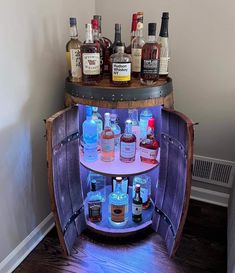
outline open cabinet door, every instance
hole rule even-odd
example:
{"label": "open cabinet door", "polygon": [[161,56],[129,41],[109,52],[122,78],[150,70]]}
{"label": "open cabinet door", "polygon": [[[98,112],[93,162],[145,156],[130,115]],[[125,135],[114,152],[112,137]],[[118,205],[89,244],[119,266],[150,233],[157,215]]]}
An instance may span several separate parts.
{"label": "open cabinet door", "polygon": [[84,209],[80,177],[79,160],[79,115],[77,107],[64,109],[46,120],[47,136],[47,153],[48,175],[48,183],[51,203],[51,207],[53,212],[57,230],[60,242],[66,255],[70,255],[75,239],[81,232],[85,226]]}
{"label": "open cabinet door", "polygon": [[193,122],[183,114],[173,110],[167,109],[162,109],[162,122],[161,141],[160,164],[160,168],[158,185],[156,189],[155,210],[153,217],[153,227],[155,231],[159,233],[166,242],[166,245],[170,256],[174,256],[180,242],[184,224],[186,219],[190,196],[191,188],[191,176],[193,152],[193,135],[194,131],[193,126]]}

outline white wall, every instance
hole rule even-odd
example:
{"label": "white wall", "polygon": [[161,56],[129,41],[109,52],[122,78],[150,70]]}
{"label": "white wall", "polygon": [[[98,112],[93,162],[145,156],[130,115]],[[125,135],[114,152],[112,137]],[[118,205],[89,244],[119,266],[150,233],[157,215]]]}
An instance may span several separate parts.
{"label": "white wall", "polygon": [[43,119],[63,108],[64,80],[66,75],[65,52],[65,44],[69,37],[68,17],[73,16],[78,17],[79,31],[82,41],[84,37],[84,25],[94,13],[95,7],[95,0],[90,1],[78,0],[52,0],[48,1],[44,0],[0,0],[0,31],[1,35],[0,52],[0,99],[1,103],[0,112],[0,206],[0,262],[44,219],[50,212],[47,184],[45,129]]}
{"label": "white wall", "polygon": [[145,37],[147,34],[147,22],[157,22],[159,31],[162,11],[170,11],[170,16],[169,31],[171,46],[171,52],[170,75],[173,79],[175,102],[175,108],[185,113],[195,121],[201,124],[196,127],[195,142],[195,154],[217,158],[235,161],[235,151],[234,147],[235,141],[235,78],[234,74],[235,52],[235,37],[234,33],[235,19],[234,13],[235,7],[235,1],[231,0],[220,1],[218,0],[199,1],[185,0],[174,1],[170,0],[161,1],[151,0],[146,1],[138,0],[133,1],[115,0],[96,0],[96,11],[103,16],[103,34],[109,37],[113,40],[114,32],[114,23],[118,22],[122,24],[122,36],[124,41],[129,44],[129,36],[132,13],[139,11],[144,11]]}

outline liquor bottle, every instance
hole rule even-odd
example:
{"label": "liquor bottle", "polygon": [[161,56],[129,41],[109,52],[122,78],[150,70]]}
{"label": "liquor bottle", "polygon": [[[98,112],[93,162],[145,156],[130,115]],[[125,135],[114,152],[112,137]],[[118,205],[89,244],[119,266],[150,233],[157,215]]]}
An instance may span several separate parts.
{"label": "liquor bottle", "polygon": [[91,222],[100,222],[102,219],[102,197],[99,191],[96,190],[96,180],[93,179],[91,182],[91,191],[87,194],[88,212],[88,217]]}
{"label": "liquor bottle", "polygon": [[120,142],[120,161],[127,163],[130,163],[135,161],[136,149],[136,137],[132,132],[132,121],[130,120],[126,120],[125,125],[125,132],[121,135]]}
{"label": "liquor bottle", "polygon": [[143,14],[142,12],[138,12],[137,15],[137,28],[136,37],[132,40],[131,47],[132,65],[132,76],[135,78],[140,78],[141,66],[141,61],[142,49],[145,43],[143,36]]}
{"label": "liquor bottle", "polygon": [[70,40],[66,45],[66,56],[69,74],[69,80],[73,82],[80,82],[81,80],[81,56],[80,47],[82,43],[79,41],[78,36],[77,25],[76,18],[70,18]]}
{"label": "liquor bottle", "polygon": [[112,45],[111,46],[110,50],[111,54],[117,53],[117,45],[119,48],[120,44],[123,44],[124,48],[124,52],[125,50],[125,45],[126,44],[122,43],[121,38],[121,24],[116,23],[115,26],[115,32],[114,41]]}
{"label": "liquor bottle", "polygon": [[115,53],[110,56],[111,70],[111,82],[114,86],[118,86],[122,87],[125,86],[129,86],[131,82],[131,58],[129,54],[124,53],[124,48],[125,48],[123,43],[117,43],[115,47],[117,52],[118,53]]}
{"label": "liquor bottle", "polygon": [[160,78],[166,78],[168,75],[168,68],[170,56],[169,55],[169,42],[168,31],[169,13],[167,12],[163,12],[162,15],[162,19],[160,33],[158,39],[158,43],[159,43],[161,48],[160,53],[160,67],[159,74]]}
{"label": "liquor bottle", "polygon": [[119,125],[118,126],[117,118],[117,114],[113,113],[110,116],[111,126],[112,132],[113,130],[114,136],[115,150],[119,150],[120,144],[121,129]]}
{"label": "liquor bottle", "polygon": [[82,70],[82,79],[85,84],[97,84],[100,80],[100,49],[98,45],[99,44],[94,43],[93,38],[92,32],[92,28],[91,24],[86,24],[86,39],[85,44],[81,45],[81,50]]}
{"label": "liquor bottle", "polygon": [[115,150],[114,137],[114,133],[111,128],[110,117],[110,113],[105,113],[104,117],[105,117],[104,129],[101,134],[101,160],[108,162],[113,161],[115,157]]}
{"label": "liquor bottle", "polygon": [[98,107],[92,107],[92,120],[94,120],[97,126],[97,131],[98,141],[99,146],[100,144],[100,137],[103,130],[103,121],[101,116],[99,112],[98,111]]}
{"label": "liquor bottle", "polygon": [[140,128],[138,118],[138,109],[128,109],[129,118],[132,122],[132,132],[136,137],[136,149],[140,148],[139,147],[140,141]]}
{"label": "liquor bottle", "polygon": [[104,74],[109,74],[110,72],[110,66],[109,59],[111,54],[110,49],[112,44],[111,40],[106,37],[103,37],[102,34],[102,17],[99,15],[94,15],[93,18],[98,20],[99,30],[99,38],[103,46],[104,50],[103,62]]}
{"label": "liquor bottle", "polygon": [[97,191],[98,191],[101,196],[101,201],[104,202],[105,202],[106,198],[106,176],[100,174],[92,171],[89,171],[86,182],[87,182],[87,185],[91,185],[92,180],[95,180],[96,190]]}
{"label": "liquor bottle", "polygon": [[86,106],[86,119],[83,123],[82,127],[83,131],[83,136],[84,156],[84,160],[89,162],[93,162],[97,160],[98,159],[97,148],[97,126],[94,120],[92,120],[92,110],[91,106]]}
{"label": "liquor bottle", "polygon": [[122,192],[122,177],[116,177],[116,187],[114,192],[110,193],[109,198],[109,221],[113,226],[117,227],[121,227],[125,225],[127,223],[128,219],[128,194]]}
{"label": "liquor bottle", "polygon": [[140,123],[139,121],[140,129],[140,140],[144,139],[145,137],[146,139],[147,131],[148,120],[153,117],[152,111],[147,108],[146,108],[142,110],[140,114]]}
{"label": "liquor bottle", "polygon": [[160,46],[156,41],[156,23],[149,23],[148,26],[148,40],[145,44],[142,49],[141,66],[141,83],[147,85],[152,85],[156,83],[159,77],[160,54]]}
{"label": "liquor bottle", "polygon": [[135,188],[136,184],[140,184],[140,193],[142,200],[143,204],[142,205],[143,209],[146,209],[150,207],[151,201],[151,180],[150,176],[149,176],[145,174],[140,174],[142,175],[138,175],[133,178],[133,198],[135,195]]}
{"label": "liquor bottle", "polygon": [[136,184],[135,187],[135,195],[132,200],[132,220],[137,223],[138,223],[142,221],[142,199],[140,195],[140,191],[141,187],[140,184]]}
{"label": "liquor bottle", "polygon": [[131,54],[131,43],[133,39],[134,39],[136,35],[137,25],[137,14],[133,14],[132,17],[131,33],[131,37],[130,44],[126,49],[126,53],[129,54]]}
{"label": "liquor bottle", "polygon": [[[124,193],[128,193],[129,183],[129,178],[127,177],[122,177],[122,182],[121,186],[123,194]],[[116,177],[112,177],[112,192],[114,192],[116,187]]]}
{"label": "liquor bottle", "polygon": [[157,155],[159,147],[159,143],[156,139],[154,135],[154,118],[150,118],[148,121],[147,135],[146,139],[143,139],[140,144],[140,157],[141,161],[145,163],[156,164],[157,162]]}
{"label": "liquor bottle", "polygon": [[104,62],[103,64],[104,54],[104,47],[100,40],[99,35],[99,23],[97,19],[93,19],[91,20],[92,28],[92,32],[94,43],[96,43],[100,50],[100,74],[102,78],[104,67]]}

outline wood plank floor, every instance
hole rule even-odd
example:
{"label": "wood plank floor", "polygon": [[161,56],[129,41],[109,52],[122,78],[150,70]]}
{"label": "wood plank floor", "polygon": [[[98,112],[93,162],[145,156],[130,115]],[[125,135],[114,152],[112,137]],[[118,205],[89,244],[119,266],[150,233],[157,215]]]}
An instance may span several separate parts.
{"label": "wood plank floor", "polygon": [[69,257],[64,257],[61,251],[55,229],[52,230],[46,237],[21,264],[13,273],[102,273],[226,273],[226,234],[227,212],[226,208],[191,200],[190,205],[189,212],[182,239],[179,249],[175,258],[171,260],[167,255],[165,245],[160,236],[150,230],[146,231],[143,235],[133,238],[118,240],[113,240],[101,238],[95,238],[87,231],[79,237],[74,248],[73,255]]}

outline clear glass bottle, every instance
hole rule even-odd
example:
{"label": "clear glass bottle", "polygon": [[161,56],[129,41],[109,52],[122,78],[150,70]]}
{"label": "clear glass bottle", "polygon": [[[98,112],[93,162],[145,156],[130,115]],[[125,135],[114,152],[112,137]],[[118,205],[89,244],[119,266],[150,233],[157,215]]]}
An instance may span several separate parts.
{"label": "clear glass bottle", "polygon": [[121,135],[120,140],[120,161],[127,163],[130,163],[135,161],[136,149],[136,137],[132,132],[132,121],[130,120],[126,120],[125,125],[125,132]]}
{"label": "clear glass bottle", "polygon": [[138,109],[128,109],[129,118],[132,122],[132,133],[135,134],[136,138],[136,149],[139,149],[140,139],[140,128],[138,118]]}
{"label": "clear glass bottle", "polygon": [[[127,177],[122,177],[122,183],[121,188],[122,186],[122,192],[124,193],[128,193],[129,185],[129,178]],[[116,178],[114,177],[112,177],[112,192],[114,192],[116,187]]]}
{"label": "clear glass bottle", "polygon": [[143,209],[146,209],[150,207],[151,201],[151,180],[150,176],[149,176],[145,174],[141,174],[141,175],[134,176],[133,180],[132,193],[133,198],[135,194],[135,188],[136,184],[139,184],[141,187],[140,192],[142,200]]}
{"label": "clear glass bottle", "polygon": [[91,184],[92,180],[95,180],[96,184],[96,191],[100,191],[99,192],[101,196],[101,200],[103,203],[106,199],[106,176],[100,174],[92,171],[89,171],[87,178],[87,188],[91,187]]}
{"label": "clear glass bottle", "polygon": [[84,160],[89,162],[93,162],[97,160],[98,159],[97,146],[97,126],[94,120],[92,120],[92,110],[91,106],[86,106],[86,119],[83,123],[82,125],[83,133],[84,156]]}
{"label": "clear glass bottle", "polygon": [[85,43],[81,46],[81,51],[82,71],[82,79],[83,83],[90,85],[97,84],[100,80],[100,49],[97,43],[94,43],[93,39],[92,30],[92,25],[90,24],[86,24],[86,39]]}
{"label": "clear glass bottle", "polygon": [[135,187],[135,194],[132,200],[132,220],[137,223],[141,222],[142,220],[142,200],[140,192],[141,188],[140,184],[136,184]]}
{"label": "clear glass bottle", "polygon": [[111,128],[110,117],[110,113],[105,113],[104,117],[105,117],[104,129],[101,134],[101,160],[108,162],[113,161],[115,157],[115,150],[114,137],[114,133]]}
{"label": "clear glass bottle", "polygon": [[88,219],[92,222],[100,222],[102,219],[102,197],[99,191],[96,190],[96,180],[93,179],[91,182],[91,190],[87,195],[88,213]]}
{"label": "clear glass bottle", "polygon": [[131,47],[132,65],[132,76],[135,78],[140,78],[141,66],[141,61],[142,49],[145,43],[143,36],[143,14],[142,12],[138,12],[137,15],[137,28],[136,37],[132,40]]}
{"label": "clear glass bottle", "polygon": [[137,24],[137,15],[136,13],[132,15],[132,19],[131,32],[131,36],[130,45],[127,47],[125,52],[128,54],[131,54],[131,45],[132,41],[135,37],[136,36]]}
{"label": "clear glass bottle", "polygon": [[158,40],[157,40],[160,46],[160,67],[159,74],[160,78],[166,78],[168,75],[168,70],[170,57],[169,46],[168,26],[169,18],[169,13],[167,12],[163,12],[162,14],[162,18],[160,34],[159,35]]}
{"label": "clear glass bottle", "polygon": [[113,54],[110,56],[111,70],[111,82],[114,86],[118,86],[122,87],[125,86],[129,86],[131,82],[131,57],[129,54],[123,53],[125,48],[123,43],[118,43],[120,44],[116,44],[116,47],[117,53]]}
{"label": "clear glass bottle", "polygon": [[141,83],[145,85],[152,85],[156,83],[159,77],[160,54],[160,46],[156,41],[156,23],[149,23],[148,26],[148,40],[145,44],[142,49],[141,68]]}
{"label": "clear glass bottle", "polygon": [[98,141],[98,145],[100,145],[100,137],[103,130],[103,122],[102,117],[98,111],[98,107],[92,107],[92,120],[94,120],[97,126],[97,131]]}
{"label": "clear glass bottle", "polygon": [[113,113],[110,115],[111,127],[111,128],[114,134],[115,150],[118,151],[120,146],[120,142],[121,130],[120,126],[118,125],[117,118],[117,114]]}
{"label": "clear glass bottle", "polygon": [[142,110],[140,114],[140,123],[139,121],[140,129],[140,141],[145,138],[146,138],[147,132],[147,130],[148,120],[153,117],[152,111],[147,108],[146,108]]}
{"label": "clear glass bottle", "polygon": [[78,38],[77,23],[76,18],[70,18],[70,39],[66,45],[66,56],[68,69],[69,75],[69,80],[73,82],[80,82],[81,80],[82,73],[81,72],[81,55],[80,48],[82,43],[81,42]]}
{"label": "clear glass bottle", "polygon": [[113,226],[118,227],[120,227],[125,226],[128,220],[128,194],[122,192],[122,177],[116,177],[116,187],[114,192],[110,193],[109,198],[109,221]]}
{"label": "clear glass bottle", "polygon": [[154,122],[155,122],[154,118],[151,118],[148,120],[147,137],[140,142],[140,158],[142,162],[152,164],[156,164],[157,162],[157,156],[159,147],[159,143],[156,139],[154,135]]}

